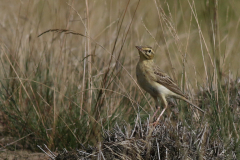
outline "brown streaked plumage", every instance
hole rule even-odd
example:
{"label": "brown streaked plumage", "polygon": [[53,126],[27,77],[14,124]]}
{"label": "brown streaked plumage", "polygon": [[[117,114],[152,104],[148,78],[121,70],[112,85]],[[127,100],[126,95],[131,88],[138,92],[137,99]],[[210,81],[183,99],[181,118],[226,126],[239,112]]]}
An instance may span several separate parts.
{"label": "brown streaked plumage", "polygon": [[[161,113],[157,120],[158,121],[166,109],[168,104],[166,100],[167,97],[173,97],[184,100],[201,111],[204,112],[203,110],[198,107],[188,100],[187,96],[183,93],[173,80],[165,73],[160,70],[158,66],[155,65],[153,61],[154,55],[155,54],[152,48],[151,47],[137,46],[136,47],[139,52],[140,58],[136,68],[136,72],[138,84],[154,98],[156,105],[158,109],[160,108],[158,100],[159,97],[164,105],[164,109]],[[155,115],[158,110],[157,110],[154,115]]]}

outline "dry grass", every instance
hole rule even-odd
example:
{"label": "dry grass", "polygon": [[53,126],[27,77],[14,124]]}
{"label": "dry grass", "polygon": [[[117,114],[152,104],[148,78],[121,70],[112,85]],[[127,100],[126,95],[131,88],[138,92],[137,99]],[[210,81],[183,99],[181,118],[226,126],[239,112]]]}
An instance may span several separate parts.
{"label": "dry grass", "polygon": [[[42,150],[53,159],[60,160],[64,160],[71,159],[73,160],[82,159],[136,159],[140,160],[147,159],[236,159],[239,149],[232,138],[226,145],[219,136],[214,138],[211,135],[211,130],[207,124],[195,130],[190,129],[179,121],[175,126],[169,119],[165,119],[154,129],[147,124],[141,124],[141,121],[137,121],[134,127],[130,129],[127,124],[122,124],[120,127],[117,123],[111,131],[105,131],[104,136],[104,140],[95,147],[81,147],[68,152],[66,149],[58,154],[48,152],[48,148],[45,146]],[[48,153],[43,150],[45,149]]]}
{"label": "dry grass", "polygon": [[[22,1],[0,1],[1,32],[0,43],[1,47],[0,54],[1,65],[0,70],[1,93],[0,104],[3,120],[4,131],[0,136],[9,135],[15,138],[15,148],[24,148],[35,150],[37,145],[45,143],[50,149],[61,148],[77,148],[83,144],[96,144],[102,140],[101,134],[103,130],[110,130],[116,122],[125,121],[131,125],[135,125],[134,120],[138,114],[142,121],[146,121],[154,111],[152,99],[145,92],[141,91],[135,80],[135,67],[138,60],[138,54],[134,45],[151,45],[156,51],[156,61],[158,65],[175,79],[184,91],[190,95],[195,102],[206,111],[207,115],[200,115],[181,103],[175,108],[178,110],[177,119],[182,122],[190,122],[195,119],[191,126],[198,127],[207,123],[211,129],[212,136],[218,133],[224,141],[223,144],[233,138],[235,143],[239,143],[239,104],[235,101],[238,90],[237,78],[239,67],[239,24],[240,4],[237,0],[227,1],[199,1],[195,0],[183,1],[126,1],[101,0],[95,1]],[[63,29],[79,33],[82,35],[48,32],[38,38],[40,34],[50,29]],[[14,145],[1,144],[0,148],[12,147]],[[166,114],[165,118],[169,118],[170,114]],[[173,108],[168,110],[174,112]]]}

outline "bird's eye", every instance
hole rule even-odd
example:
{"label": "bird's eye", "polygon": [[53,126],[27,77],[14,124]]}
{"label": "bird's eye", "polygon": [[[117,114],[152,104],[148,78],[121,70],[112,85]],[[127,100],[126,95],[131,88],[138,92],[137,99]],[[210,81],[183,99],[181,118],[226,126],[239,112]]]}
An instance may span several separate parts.
{"label": "bird's eye", "polygon": [[151,51],[152,50],[148,50],[149,54]]}

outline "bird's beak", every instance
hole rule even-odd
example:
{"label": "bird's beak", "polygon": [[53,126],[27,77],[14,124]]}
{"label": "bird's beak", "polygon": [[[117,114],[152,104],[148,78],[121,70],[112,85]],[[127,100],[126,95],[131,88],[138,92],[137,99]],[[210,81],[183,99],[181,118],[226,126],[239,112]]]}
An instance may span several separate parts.
{"label": "bird's beak", "polygon": [[143,48],[140,46],[135,46],[139,51]]}

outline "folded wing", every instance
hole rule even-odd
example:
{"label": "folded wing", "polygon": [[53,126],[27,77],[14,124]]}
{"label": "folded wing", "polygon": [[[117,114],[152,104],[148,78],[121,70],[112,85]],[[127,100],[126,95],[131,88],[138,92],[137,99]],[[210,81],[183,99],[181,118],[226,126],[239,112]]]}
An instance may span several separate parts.
{"label": "folded wing", "polygon": [[164,86],[173,92],[186,98],[188,97],[180,90],[180,89],[172,79],[165,73],[160,70],[157,66],[153,66],[153,68],[155,76],[155,81]]}

